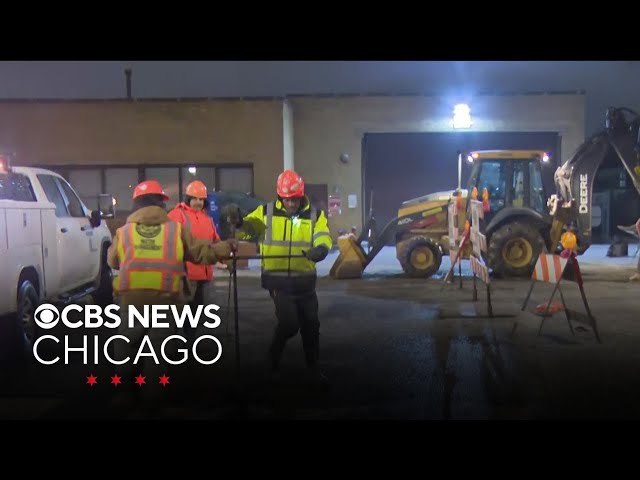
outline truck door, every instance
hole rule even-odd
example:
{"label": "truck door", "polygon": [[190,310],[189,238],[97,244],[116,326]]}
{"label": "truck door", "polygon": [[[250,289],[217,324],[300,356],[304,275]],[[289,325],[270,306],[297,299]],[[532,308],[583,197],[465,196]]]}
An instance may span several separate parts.
{"label": "truck door", "polygon": [[67,208],[73,218],[77,223],[76,233],[83,239],[79,242],[83,245],[83,260],[78,267],[84,283],[92,282],[98,276],[100,265],[100,247],[101,238],[95,237],[93,228],[90,222],[89,212],[84,206],[72,187],[63,178],[57,178],[58,182],[62,189],[63,196],[66,202]]}
{"label": "truck door", "polygon": [[56,245],[61,287],[59,293],[79,287],[84,283],[84,270],[86,266],[82,264],[87,261],[89,248],[88,243],[77,217],[71,215],[56,176],[47,174],[38,174],[37,177],[43,188],[48,200],[55,205],[56,229],[51,234],[56,236]]}

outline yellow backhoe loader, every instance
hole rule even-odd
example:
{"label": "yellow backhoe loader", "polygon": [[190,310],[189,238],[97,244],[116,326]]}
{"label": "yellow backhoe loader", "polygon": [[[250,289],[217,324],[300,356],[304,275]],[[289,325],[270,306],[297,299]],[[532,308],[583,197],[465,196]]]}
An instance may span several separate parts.
{"label": "yellow backhoe loader", "polygon": [[[467,191],[460,189],[460,162],[458,189],[429,195],[404,202],[398,211],[398,216],[389,222],[378,236],[375,232],[375,219],[372,213],[359,239],[351,235],[339,237],[338,242],[340,253],[330,272],[333,278],[358,278],[384,246],[395,242],[397,259],[408,276],[427,278],[438,272],[443,256],[449,253],[448,207],[451,202],[461,202],[459,225],[463,225],[467,214],[467,193],[475,187],[479,193],[486,189],[488,194],[488,210],[485,214],[483,233],[488,243],[484,260],[496,276],[529,277],[542,251],[557,252],[562,231],[571,226],[575,230],[578,240],[578,254],[583,253],[591,244],[591,211],[593,183],[598,168],[607,155],[614,152],[630,176],[636,188],[640,193],[640,115],[630,109],[623,107],[607,109],[605,129],[585,140],[568,160],[555,170],[547,152],[535,150],[498,150],[470,152],[465,159],[473,164]],[[463,258],[469,257],[471,245],[463,253]],[[555,192],[548,191],[545,185],[555,185]]]}

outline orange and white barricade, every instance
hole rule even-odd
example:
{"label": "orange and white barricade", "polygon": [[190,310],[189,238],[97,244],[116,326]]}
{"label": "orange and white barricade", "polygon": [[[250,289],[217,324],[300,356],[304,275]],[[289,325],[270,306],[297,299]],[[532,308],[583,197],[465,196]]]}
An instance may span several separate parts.
{"label": "orange and white barricade", "polygon": [[[542,303],[533,310],[542,317],[538,332],[539,336],[546,318],[561,310],[565,312],[569,327],[573,335],[575,334],[571,321],[587,324],[592,328],[598,342],[602,344],[595,320],[591,313],[584,290],[582,277],[575,253],[565,250],[562,255],[541,253],[539,256],[533,272],[531,286],[521,308],[523,312],[528,303],[536,283],[549,283],[555,285],[546,306]],[[576,283],[580,291],[587,315],[568,309],[560,285],[563,280]],[[562,303],[562,307],[552,301],[557,291]]]}

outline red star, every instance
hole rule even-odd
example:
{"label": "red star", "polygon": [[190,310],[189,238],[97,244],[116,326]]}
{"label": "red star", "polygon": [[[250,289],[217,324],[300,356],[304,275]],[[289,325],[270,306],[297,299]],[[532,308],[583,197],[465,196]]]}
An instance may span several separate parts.
{"label": "red star", "polygon": [[92,374],[88,377],[87,378],[87,382],[85,382],[91,386],[92,386],[95,384],[97,384],[97,377]]}
{"label": "red star", "polygon": [[166,374],[163,374],[163,376],[159,377],[159,383],[163,385],[163,387],[170,383],[169,380],[170,377],[167,377]]}
{"label": "red star", "polygon": [[145,380],[146,377],[145,377],[140,374],[136,377],[135,378],[135,383],[141,386],[146,383]]}
{"label": "red star", "polygon": [[111,379],[111,384],[113,384],[116,386],[122,383],[121,381],[121,377],[116,374],[117,375],[112,376]]}

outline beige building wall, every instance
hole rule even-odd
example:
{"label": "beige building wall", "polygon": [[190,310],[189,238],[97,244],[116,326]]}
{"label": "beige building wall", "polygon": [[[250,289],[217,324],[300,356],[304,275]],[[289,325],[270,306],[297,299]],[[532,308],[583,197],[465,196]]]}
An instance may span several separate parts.
{"label": "beige building wall", "polygon": [[133,165],[156,164],[254,164],[254,194],[267,198],[273,197],[275,181],[283,166],[283,108],[281,99],[274,100],[128,101],[0,102],[0,147],[13,149],[17,155],[15,163],[21,165],[101,165],[118,164]]}
{"label": "beige building wall", "polygon": [[[242,164],[253,164],[255,194],[266,199],[274,198],[276,178],[284,168],[294,168],[308,183],[327,184],[329,195],[338,194],[342,197],[342,214],[329,220],[334,238],[339,229],[362,228],[362,141],[365,133],[402,132],[452,132],[451,122],[453,102],[441,97],[389,96],[385,97],[291,97],[287,99],[178,100],[25,102],[0,102],[0,147],[13,149],[18,154],[16,163],[22,165],[47,165]],[[470,102],[474,131],[557,131],[562,137],[562,155],[564,160],[584,139],[585,97],[581,95],[507,95],[476,97]],[[357,207],[348,208],[348,194],[357,195]],[[342,153],[350,156],[347,164],[340,160]],[[393,164],[388,173],[393,176]]]}
{"label": "beige building wall", "polygon": [[[360,232],[363,224],[362,205],[362,141],[365,133],[405,132],[453,132],[451,123],[454,102],[438,97],[391,97],[342,97],[326,98],[294,97],[290,99],[295,126],[294,139],[296,170],[310,183],[327,183],[329,194],[336,193],[342,197],[342,214],[329,220],[334,237],[339,229],[348,230],[353,224]],[[473,121],[472,131],[509,131],[514,132],[557,131],[562,137],[561,151],[563,160],[585,139],[585,97],[581,95],[512,95],[506,96],[480,96],[469,102]],[[357,208],[348,208],[347,200],[349,194],[357,194]],[[348,163],[341,162],[340,157],[345,152],[350,158]],[[393,175],[393,166],[390,165],[389,175]],[[381,194],[377,195],[376,201],[382,201]]]}

